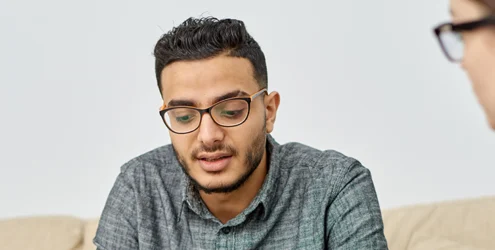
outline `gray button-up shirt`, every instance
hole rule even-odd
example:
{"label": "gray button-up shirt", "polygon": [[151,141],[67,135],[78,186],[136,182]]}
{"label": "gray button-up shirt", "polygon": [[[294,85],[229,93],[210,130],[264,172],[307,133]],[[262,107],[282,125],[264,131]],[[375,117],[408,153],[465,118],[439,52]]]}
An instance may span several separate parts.
{"label": "gray button-up shirt", "polygon": [[370,172],[357,161],[334,151],[322,151],[297,143],[279,145],[268,135],[269,168],[263,186],[249,206],[240,214],[224,224],[211,214],[179,165],[171,145],[163,146],[131,160],[123,166],[111,191],[101,217],[94,242],[100,250],[111,250],[140,249],[144,250],[179,249],[344,249],[348,250],[369,249],[387,249],[380,209]]}

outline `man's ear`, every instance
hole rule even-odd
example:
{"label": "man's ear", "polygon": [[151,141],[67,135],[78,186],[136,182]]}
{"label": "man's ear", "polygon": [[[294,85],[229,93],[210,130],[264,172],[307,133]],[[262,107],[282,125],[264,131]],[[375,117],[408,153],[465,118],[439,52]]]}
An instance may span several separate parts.
{"label": "man's ear", "polygon": [[265,101],[266,113],[266,133],[271,133],[273,130],[277,112],[279,104],[280,104],[280,96],[278,92],[274,91],[269,94],[269,95],[265,96],[264,103]]}

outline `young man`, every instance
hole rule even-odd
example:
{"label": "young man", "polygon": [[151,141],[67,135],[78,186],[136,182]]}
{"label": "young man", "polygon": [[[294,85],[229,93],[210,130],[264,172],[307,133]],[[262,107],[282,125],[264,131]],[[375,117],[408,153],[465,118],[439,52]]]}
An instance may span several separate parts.
{"label": "young man", "polygon": [[267,71],[264,55],[256,41],[249,35],[242,21],[228,19],[220,20],[213,18],[194,19],[190,18],[161,38],[155,48],[157,82],[164,102],[159,113],[169,131],[172,143],[137,157],[124,165],[110,194],[102,215],[94,242],[99,249],[350,249],[387,249],[380,209],[370,172],[357,161],[334,151],[320,151],[298,143],[280,145],[269,135],[273,130],[280,97],[277,92],[267,93]]}

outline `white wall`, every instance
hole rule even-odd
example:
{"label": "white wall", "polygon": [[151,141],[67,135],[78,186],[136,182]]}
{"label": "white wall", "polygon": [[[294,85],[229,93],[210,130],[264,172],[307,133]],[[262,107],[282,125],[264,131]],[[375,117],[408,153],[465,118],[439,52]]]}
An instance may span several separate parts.
{"label": "white wall", "polygon": [[373,1],[246,1],[242,4],[225,1],[64,1],[60,0],[30,1],[1,0],[0,8],[0,217],[48,214],[69,214],[84,217],[98,216],[121,165],[132,157],[169,142],[168,133],[157,114],[161,100],[155,83],[152,50],[160,35],[190,16],[209,15],[242,19],[265,51],[269,70],[269,89],[281,92],[282,101],[274,134],[279,142],[299,141],[321,149],[332,148],[359,159],[371,170],[383,208],[422,202],[495,194],[495,133],[490,131],[465,75],[458,66],[448,63],[441,53],[431,31],[432,27],[448,18],[448,1],[419,0],[415,1],[381,0]]}

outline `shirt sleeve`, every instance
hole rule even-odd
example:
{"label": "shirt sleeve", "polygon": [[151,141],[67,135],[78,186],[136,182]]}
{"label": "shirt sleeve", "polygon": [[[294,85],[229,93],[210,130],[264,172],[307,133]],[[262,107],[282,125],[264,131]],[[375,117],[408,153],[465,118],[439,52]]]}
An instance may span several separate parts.
{"label": "shirt sleeve", "polygon": [[136,162],[130,162],[121,167],[121,172],[118,176],[111,190],[100,218],[95,238],[92,240],[99,250],[110,250],[117,249],[122,250],[139,249],[138,245],[137,214],[136,210],[137,206],[135,187],[132,176],[133,175],[126,171],[129,166],[137,164]]}
{"label": "shirt sleeve", "polygon": [[327,213],[327,226],[328,234],[327,243],[328,249],[349,250],[384,250],[388,249],[387,243],[384,234],[382,216],[377,196],[370,171],[364,167],[357,161],[353,161],[348,169],[341,172],[340,181],[335,187],[335,197],[328,206]]}

